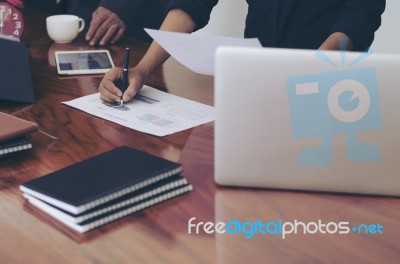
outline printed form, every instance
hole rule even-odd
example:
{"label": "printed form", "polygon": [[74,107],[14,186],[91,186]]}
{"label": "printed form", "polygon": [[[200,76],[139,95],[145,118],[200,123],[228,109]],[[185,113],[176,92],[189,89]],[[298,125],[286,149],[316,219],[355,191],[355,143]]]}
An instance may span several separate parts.
{"label": "printed form", "polygon": [[93,94],[62,103],[93,115],[116,123],[132,129],[157,136],[164,136],[207,123],[215,120],[215,112],[214,107],[203,104],[160,91],[154,88],[148,86],[144,86],[133,99],[122,106],[106,103],[101,100],[99,93]]}

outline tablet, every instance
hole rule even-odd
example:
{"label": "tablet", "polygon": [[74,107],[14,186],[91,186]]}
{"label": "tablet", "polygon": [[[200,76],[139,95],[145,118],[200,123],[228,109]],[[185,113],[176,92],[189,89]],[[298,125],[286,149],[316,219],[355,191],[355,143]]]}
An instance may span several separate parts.
{"label": "tablet", "polygon": [[85,50],[83,51],[59,51],[55,52],[55,56],[58,74],[63,75],[93,74],[105,73],[115,66],[108,50]]}

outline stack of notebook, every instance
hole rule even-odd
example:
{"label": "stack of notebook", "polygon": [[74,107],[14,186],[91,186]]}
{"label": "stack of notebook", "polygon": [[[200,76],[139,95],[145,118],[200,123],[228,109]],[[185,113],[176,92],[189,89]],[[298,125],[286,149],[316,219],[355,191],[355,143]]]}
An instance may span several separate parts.
{"label": "stack of notebook", "polygon": [[102,225],[192,190],[192,186],[181,175],[182,165],[127,147],[121,147],[80,162],[45,176],[32,180],[21,185],[20,189],[29,204],[41,210],[60,222],[78,232],[83,233]]}
{"label": "stack of notebook", "polygon": [[38,129],[35,123],[31,122],[15,117],[11,115],[0,112],[0,125],[1,123],[0,132],[0,158],[6,155],[28,149],[32,148],[31,142],[26,135]]}

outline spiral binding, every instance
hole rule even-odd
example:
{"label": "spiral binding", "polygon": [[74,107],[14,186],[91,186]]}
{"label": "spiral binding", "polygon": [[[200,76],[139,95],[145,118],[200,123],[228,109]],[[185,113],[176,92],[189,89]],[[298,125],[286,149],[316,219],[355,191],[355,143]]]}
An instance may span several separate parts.
{"label": "spiral binding", "polygon": [[111,194],[105,196],[90,202],[86,204],[79,207],[83,209],[83,211],[85,211],[92,208],[112,200],[139,189],[140,189],[154,183],[171,176],[179,173],[182,171],[182,167],[180,167],[173,170],[166,172],[163,173],[159,175],[138,183],[132,186],[122,189],[121,190]]}

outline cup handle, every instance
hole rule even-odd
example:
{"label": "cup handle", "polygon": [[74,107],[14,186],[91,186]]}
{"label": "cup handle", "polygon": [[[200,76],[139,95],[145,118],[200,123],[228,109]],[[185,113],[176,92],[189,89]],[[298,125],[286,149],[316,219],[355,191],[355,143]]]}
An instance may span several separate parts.
{"label": "cup handle", "polygon": [[79,18],[80,27],[79,28],[79,32],[82,32],[85,27],[85,21],[81,18]]}

